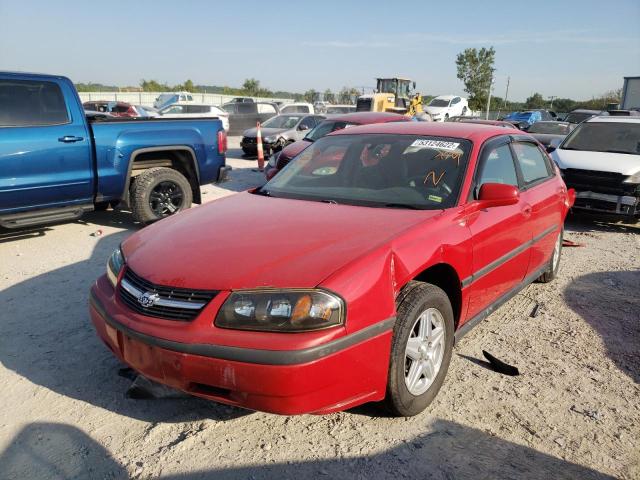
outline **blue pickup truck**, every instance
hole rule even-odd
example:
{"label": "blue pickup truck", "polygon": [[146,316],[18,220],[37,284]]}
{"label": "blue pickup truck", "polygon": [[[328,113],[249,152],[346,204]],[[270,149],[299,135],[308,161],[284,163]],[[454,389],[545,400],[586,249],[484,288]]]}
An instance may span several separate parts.
{"label": "blue pickup truck", "polygon": [[214,117],[203,119],[125,119],[87,116],[71,81],[63,76],[0,72],[0,227],[12,228],[79,218],[85,211],[105,209],[110,205],[121,204],[129,208],[137,221],[147,224],[201,202],[200,186],[225,179],[230,168],[226,164],[226,135],[220,120]]}

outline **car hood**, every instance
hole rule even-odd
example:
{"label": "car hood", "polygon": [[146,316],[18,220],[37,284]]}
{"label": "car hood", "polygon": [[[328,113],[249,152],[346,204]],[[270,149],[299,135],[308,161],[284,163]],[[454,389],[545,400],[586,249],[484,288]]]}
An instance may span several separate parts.
{"label": "car hood", "polygon": [[315,287],[337,270],[398,235],[402,231],[439,214],[440,210],[433,211],[373,208],[266,197],[245,192],[220,199],[167,218],[136,233],[127,239],[122,246],[127,264],[139,275],[155,284],[196,289],[229,290],[264,287]]}
{"label": "car hood", "polygon": [[569,168],[620,173],[627,176],[640,172],[640,155],[588,151],[568,150],[559,148],[552,152],[552,157],[561,169],[565,169]]}
{"label": "car hood", "polygon": [[[262,138],[273,135],[279,134],[287,131],[291,129],[277,128],[266,128],[262,127],[261,132]],[[254,127],[246,130],[243,132],[243,136],[248,137],[257,137],[257,128]]]}
{"label": "car hood", "polygon": [[289,159],[289,160],[296,156],[301,152],[310,146],[312,142],[304,140],[300,140],[290,144],[281,151],[281,157]]}

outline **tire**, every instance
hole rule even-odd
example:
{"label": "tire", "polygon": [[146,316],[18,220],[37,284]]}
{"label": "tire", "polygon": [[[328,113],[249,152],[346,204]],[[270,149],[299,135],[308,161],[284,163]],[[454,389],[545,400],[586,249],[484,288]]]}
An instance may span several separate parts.
{"label": "tire", "polygon": [[467,112],[467,107],[463,107],[462,112],[462,116],[466,116]]}
{"label": "tire", "polygon": [[565,231],[562,229],[559,234],[554,245],[554,250],[547,269],[537,280],[540,283],[548,283],[555,279],[559,270],[562,250],[563,232]]}
{"label": "tire", "polygon": [[449,118],[449,114],[447,114],[449,113],[445,114],[444,118],[444,122],[447,122]]}
{"label": "tire", "polygon": [[[413,416],[419,414],[433,401],[442,385],[448,369],[452,353],[454,334],[454,317],[450,301],[445,292],[437,286],[421,282],[411,281],[402,291],[397,302],[397,318],[393,333],[385,404],[389,412],[395,416]],[[408,356],[407,347],[410,339],[418,339],[418,335],[421,322],[425,325],[437,325],[436,329],[430,328],[432,336],[439,330],[441,337],[432,344],[425,341],[413,350],[415,356],[420,355],[421,360],[413,360]],[[412,344],[421,343],[417,340],[413,340]],[[416,380],[411,380],[412,374]],[[429,331],[423,329],[424,334]]]}
{"label": "tire", "polygon": [[161,219],[183,210],[190,208],[193,198],[191,186],[186,178],[179,172],[173,169],[164,167],[157,167],[146,170],[133,179],[130,192],[132,212],[135,220],[145,225]]}

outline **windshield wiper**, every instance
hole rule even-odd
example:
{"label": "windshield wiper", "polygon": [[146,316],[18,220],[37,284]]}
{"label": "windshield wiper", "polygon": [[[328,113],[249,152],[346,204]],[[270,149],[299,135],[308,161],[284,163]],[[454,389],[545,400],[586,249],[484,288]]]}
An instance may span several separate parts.
{"label": "windshield wiper", "polygon": [[373,205],[371,206],[378,206],[384,208],[396,208],[407,209],[418,210],[422,210],[424,209],[412,204],[396,203],[385,203],[387,204]]}

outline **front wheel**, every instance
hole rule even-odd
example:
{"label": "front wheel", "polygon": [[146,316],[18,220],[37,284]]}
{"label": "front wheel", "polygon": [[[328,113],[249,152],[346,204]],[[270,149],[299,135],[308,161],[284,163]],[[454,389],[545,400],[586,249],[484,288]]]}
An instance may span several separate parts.
{"label": "front wheel", "polygon": [[563,236],[563,230],[562,228],[559,234],[554,245],[554,249],[546,271],[538,278],[538,282],[542,283],[546,283],[550,282],[555,279],[559,270],[562,250]]}
{"label": "front wheel", "polygon": [[454,319],[451,304],[445,292],[437,286],[420,282],[410,282],[400,294],[397,309],[397,318],[393,334],[386,396],[385,402],[389,411],[396,416],[412,416],[421,412],[432,402],[442,385],[448,369],[452,352],[454,336]]}
{"label": "front wheel", "polygon": [[151,223],[190,207],[192,203],[192,191],[188,180],[179,172],[170,168],[158,167],[146,170],[133,179],[130,194],[132,211],[135,219],[143,224]]}

